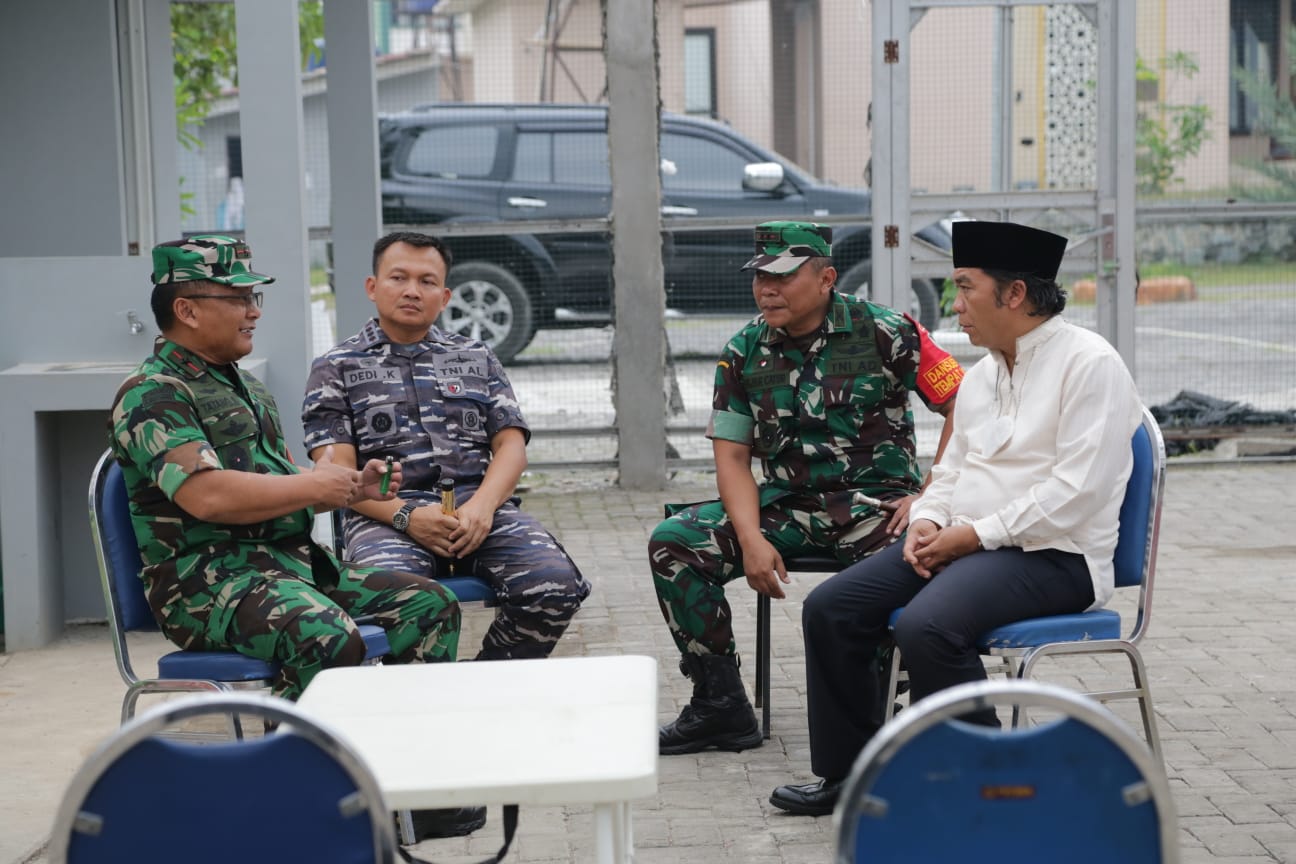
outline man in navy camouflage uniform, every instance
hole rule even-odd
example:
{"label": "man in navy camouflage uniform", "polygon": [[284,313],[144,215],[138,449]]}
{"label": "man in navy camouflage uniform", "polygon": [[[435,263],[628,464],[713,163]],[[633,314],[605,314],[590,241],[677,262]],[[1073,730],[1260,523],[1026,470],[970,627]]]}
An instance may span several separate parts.
{"label": "man in navy camouflage uniform", "polygon": [[[659,730],[659,751],[664,754],[690,753],[709,748],[736,751],[761,745],[763,738],[740,678],[725,584],[743,575],[756,592],[783,599],[782,583],[789,582],[783,556],[830,553],[847,565],[888,545],[905,531],[908,508],[921,487],[909,395],[916,391],[928,407],[946,417],[936,459],[946,443],[962,368],[910,316],[835,292],[836,269],[831,266],[831,228],[804,222],[768,222],[755,228],[755,255],[743,268],[754,272],[753,292],[760,314],[729,341],[718,362],[709,435],[713,442],[720,500],[685,507],[660,524],[649,539],[649,557],[659,604],[682,656],[681,669],[694,683],[693,698],[676,720]],[[750,469],[753,454],[761,458],[764,480],[758,485]],[[881,507],[854,501],[859,492],[884,502]]]}
{"label": "man in navy camouflage uniform", "polygon": [[392,492],[378,492],[385,465],[373,460],[360,469],[335,463],[328,452],[319,453],[313,471],[297,467],[288,455],[274,401],[261,383],[236,365],[250,351],[263,295],[252,288],[275,281],[249,269],[250,252],[244,242],[223,236],[199,236],[154,248],[152,308],[161,334],[151,355],[121,384],[111,414],[111,446],[125,476],[149,604],[169,640],[191,650],[230,650],[279,664],[272,692],[295,699],[318,671],[333,666],[359,664],[366,650],[352,615],[370,614],[386,631],[397,662],[455,660],[460,616],[454,597],[412,574],[343,565],[309,538],[314,513],[369,499],[392,498],[401,481],[398,469],[392,471]]}
{"label": "man in navy camouflage uniform", "polygon": [[[343,523],[347,556],[358,563],[404,570],[435,578],[450,575],[476,575],[493,585],[500,604],[477,659],[535,658],[549,655],[591,587],[555,538],[519,507],[513,491],[526,465],[525,446],[530,434],[501,364],[485,344],[432,326],[451,298],[445,278],[452,262],[448,248],[438,238],[416,233],[395,233],[377,240],[365,291],[379,313],[356,334],[315,360],[303,404],[303,422],[312,455],[331,445],[340,464],[356,464],[356,460],[394,457],[402,466],[404,483],[397,501],[370,501],[354,504]],[[453,480],[457,507],[455,515],[442,513],[437,482]]]}

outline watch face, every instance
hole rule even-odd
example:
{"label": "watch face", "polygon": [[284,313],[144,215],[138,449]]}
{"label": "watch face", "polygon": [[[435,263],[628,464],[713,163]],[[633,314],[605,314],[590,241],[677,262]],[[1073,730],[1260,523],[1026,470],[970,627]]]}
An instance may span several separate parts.
{"label": "watch face", "polygon": [[395,529],[402,532],[406,531],[408,527],[410,510],[403,506],[393,517],[392,524]]}

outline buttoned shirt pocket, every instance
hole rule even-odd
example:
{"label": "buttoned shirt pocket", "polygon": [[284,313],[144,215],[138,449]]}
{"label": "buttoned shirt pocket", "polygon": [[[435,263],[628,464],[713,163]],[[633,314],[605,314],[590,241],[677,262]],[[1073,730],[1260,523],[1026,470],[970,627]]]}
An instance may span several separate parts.
{"label": "buttoned shirt pocket", "polygon": [[459,439],[476,443],[485,442],[488,438],[487,422],[491,405],[487,383],[484,379],[461,378],[438,380],[438,387],[443,401],[447,431]]}
{"label": "buttoned shirt pocket", "polygon": [[257,418],[250,408],[236,396],[226,390],[226,395],[216,394],[198,396],[197,404],[203,428],[209,442],[216,451],[222,466],[227,469],[247,471],[254,471],[254,450],[260,430]]}
{"label": "buttoned shirt pocket", "polygon": [[356,438],[363,442],[363,450],[378,448],[396,441],[409,427],[409,406],[403,402],[384,402],[364,408],[358,412],[355,432]]}
{"label": "buttoned shirt pocket", "polygon": [[754,453],[763,458],[769,458],[783,451],[797,435],[797,413],[793,366],[785,359],[780,357],[763,357],[742,371],[742,384],[747,393],[755,424],[753,445]]}

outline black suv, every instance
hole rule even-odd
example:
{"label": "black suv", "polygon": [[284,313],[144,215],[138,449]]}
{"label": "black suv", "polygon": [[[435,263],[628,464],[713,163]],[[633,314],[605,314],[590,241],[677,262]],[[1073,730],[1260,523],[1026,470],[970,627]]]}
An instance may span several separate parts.
{"label": "black suv", "polygon": [[[570,106],[436,103],[380,119],[381,189],[385,224],[545,221],[606,218],[611,209],[606,106]],[[781,218],[859,217],[859,221],[834,227],[834,257],[841,291],[867,294],[871,271],[868,191],[830,186],[717,122],[664,112],[661,118],[662,214],[681,228],[664,232],[663,245],[667,307],[682,312],[755,314],[750,275],[738,270],[752,252],[752,228],[759,222]],[[612,294],[610,240],[607,230],[560,226],[557,234],[550,231],[446,237],[456,262],[448,277],[454,294],[440,325],[489,343],[504,363],[525,348],[539,328],[582,326],[609,320]],[[939,317],[940,284],[914,279],[914,315],[933,330]],[[728,217],[737,220],[734,227],[688,229],[691,217]],[[948,250],[949,235],[936,223],[916,233],[925,240]]]}

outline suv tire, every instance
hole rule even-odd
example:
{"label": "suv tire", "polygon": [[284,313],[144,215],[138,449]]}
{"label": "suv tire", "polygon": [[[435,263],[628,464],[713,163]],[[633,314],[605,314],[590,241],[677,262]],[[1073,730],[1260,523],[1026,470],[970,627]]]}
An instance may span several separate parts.
{"label": "suv tire", "polygon": [[[935,287],[930,281],[914,278],[911,282],[912,302],[908,313],[929,331],[936,331],[940,322],[940,298]],[[839,292],[860,297],[872,301],[871,282],[872,263],[870,258],[856,264],[839,277],[837,284]]]}
{"label": "suv tire", "polygon": [[439,320],[442,329],[481,341],[491,348],[501,363],[509,362],[530,343],[536,331],[531,299],[522,283],[508,270],[490,263],[475,261],[453,265],[447,279],[451,297]]}

